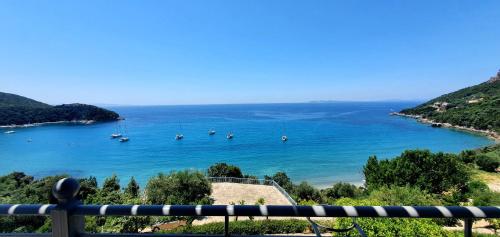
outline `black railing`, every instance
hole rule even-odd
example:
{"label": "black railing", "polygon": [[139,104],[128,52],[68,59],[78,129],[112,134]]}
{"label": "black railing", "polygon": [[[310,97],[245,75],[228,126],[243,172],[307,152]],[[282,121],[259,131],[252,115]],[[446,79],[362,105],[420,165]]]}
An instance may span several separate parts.
{"label": "black railing", "polygon": [[[229,229],[229,216],[257,216],[280,217],[354,217],[399,218],[459,218],[465,220],[464,236],[472,236],[472,218],[500,218],[500,207],[446,206],[334,206],[328,205],[306,206],[278,205],[83,205],[75,198],[79,188],[78,182],[70,178],[59,180],[53,187],[53,194],[58,200],[59,204],[41,205],[20,204],[20,205],[0,204],[0,215],[4,216],[21,215],[30,215],[39,216],[50,215],[52,219],[52,237],[75,237],[79,236],[96,237],[104,236],[101,234],[84,233],[84,216],[225,216],[225,232],[223,236],[230,236]],[[165,236],[194,236],[177,234]],[[5,233],[0,236],[14,236],[13,234]],[[23,234],[27,236],[35,236],[35,234]],[[111,235],[115,236],[131,236],[129,235]],[[42,233],[36,236],[44,236]]]}

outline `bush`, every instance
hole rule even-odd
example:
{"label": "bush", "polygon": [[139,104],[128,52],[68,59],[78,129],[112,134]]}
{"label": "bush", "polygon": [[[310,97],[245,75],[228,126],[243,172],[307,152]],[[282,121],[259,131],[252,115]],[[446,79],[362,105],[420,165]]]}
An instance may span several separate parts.
{"label": "bush", "polygon": [[476,158],[476,153],[474,151],[470,150],[463,150],[458,156],[459,159],[463,162],[467,164],[474,163]]}
{"label": "bush", "polygon": [[[253,221],[249,220],[232,222],[229,225],[230,234],[245,235],[279,234],[288,233],[302,233],[308,229],[309,223],[304,220],[289,219],[287,220],[269,220]],[[216,223],[212,223],[195,226],[184,226],[173,230],[165,231],[161,231],[164,233],[181,233],[204,234],[224,234],[224,222],[218,222]]]}
{"label": "bush", "polygon": [[323,195],[327,198],[334,199],[336,199],[344,197],[351,197],[351,198],[360,196],[362,194],[362,190],[354,185],[347,183],[340,182],[335,184],[330,188],[329,188],[322,190]]}
{"label": "bush", "polygon": [[483,170],[489,172],[494,172],[498,167],[500,163],[498,160],[492,157],[484,155],[479,155],[476,159],[476,163],[482,171]]}
{"label": "bush", "polygon": [[404,186],[406,187],[396,187],[394,186],[389,188],[387,187],[383,187],[377,190],[372,191],[367,199],[378,201],[384,203],[384,205],[393,205],[397,206],[404,205],[421,205],[426,206],[437,205],[441,205],[441,202],[435,197],[433,195],[421,190],[416,187]]}
{"label": "bush", "polygon": [[241,178],[244,176],[243,175],[239,167],[231,165],[229,165],[225,163],[216,163],[216,164],[209,167],[208,172],[208,176],[213,177],[236,177]]}
{"label": "bush", "polygon": [[[431,219],[392,218],[356,218],[355,220],[369,237],[376,237],[397,236],[401,237],[426,236],[453,236],[453,234],[444,230],[436,223]],[[341,198],[335,203],[339,205],[356,206],[360,205],[375,206],[383,205],[386,203],[374,200],[355,200],[348,198]],[[334,228],[346,228],[352,225],[352,218],[339,218],[335,220]],[[357,233],[355,229],[349,232],[346,236],[356,236]]]}

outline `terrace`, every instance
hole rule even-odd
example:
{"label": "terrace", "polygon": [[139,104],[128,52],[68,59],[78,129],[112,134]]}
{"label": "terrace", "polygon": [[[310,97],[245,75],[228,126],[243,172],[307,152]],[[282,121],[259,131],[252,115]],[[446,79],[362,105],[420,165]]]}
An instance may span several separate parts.
{"label": "terrace", "polygon": [[328,231],[341,232],[346,230],[335,230],[316,224],[310,217],[348,217],[353,218],[353,225],[350,229],[356,229],[360,236],[366,236],[362,229],[363,227],[356,224],[355,218],[363,217],[384,218],[456,218],[464,220],[464,233],[466,237],[472,236],[472,224],[474,219],[500,218],[500,207],[446,206],[335,206],[327,205],[305,206],[297,205],[281,187],[271,180],[260,180],[225,178],[211,178],[212,182],[221,183],[235,182],[239,183],[267,185],[274,188],[290,201],[291,205],[83,205],[76,197],[79,190],[79,184],[75,179],[68,178],[59,180],[53,187],[52,192],[59,204],[24,204],[18,205],[0,204],[0,216],[19,216],[23,215],[40,216],[50,216],[52,220],[52,233],[41,234],[35,233],[0,233],[0,237],[17,237],[21,236],[34,237],[50,236],[57,237],[96,237],[169,236],[202,236],[190,234],[122,234],[86,233],[84,216],[163,216],[220,217],[224,218],[224,233],[214,236],[237,236],[231,234],[229,217],[233,216],[280,217],[296,217],[307,218],[310,222],[314,231],[314,236],[321,236],[321,231]]}

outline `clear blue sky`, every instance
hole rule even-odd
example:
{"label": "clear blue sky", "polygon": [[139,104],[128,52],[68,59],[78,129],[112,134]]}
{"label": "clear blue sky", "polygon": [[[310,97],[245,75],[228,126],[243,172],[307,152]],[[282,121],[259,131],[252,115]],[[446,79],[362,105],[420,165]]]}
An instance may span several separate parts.
{"label": "clear blue sky", "polygon": [[423,100],[486,80],[500,69],[500,0],[464,1],[358,1],[354,0],[334,1],[279,1],[275,0],[181,1],[119,1],[101,0],[89,1],[1,0],[0,5],[0,91],[19,94],[53,104],[75,102],[106,104],[196,104],[219,103],[302,102],[313,100]]}

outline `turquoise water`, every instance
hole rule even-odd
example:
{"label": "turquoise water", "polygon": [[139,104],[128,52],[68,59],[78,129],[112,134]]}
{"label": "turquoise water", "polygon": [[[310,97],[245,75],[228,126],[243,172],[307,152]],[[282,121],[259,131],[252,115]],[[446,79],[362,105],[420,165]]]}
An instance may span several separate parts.
{"label": "turquoise water", "polygon": [[[134,175],[142,185],[149,177],[158,173],[184,169],[195,169],[204,170],[213,163],[226,162],[240,166],[245,173],[261,176],[285,170],[295,182],[305,180],[319,186],[325,186],[337,181],[361,183],[363,178],[361,170],[369,155],[376,155],[381,158],[390,158],[400,154],[404,149],[425,148],[433,151],[458,152],[464,149],[480,147],[493,142],[481,136],[449,129],[437,129],[410,119],[387,115],[389,112],[412,106],[417,103],[355,103],[235,105],[120,107],[111,108],[126,117],[125,121],[87,125],[54,125],[17,129],[15,134],[0,134],[0,175],[15,171],[22,171],[37,177],[65,173],[78,177],[95,176],[101,181],[115,172],[124,184]],[[118,123],[126,126],[130,140],[127,144],[110,139],[110,134],[115,131]],[[179,130],[185,135],[184,141],[173,140]],[[224,137],[228,131],[234,131],[234,140],[228,140]],[[284,143],[280,140],[282,133],[286,133],[290,141]],[[207,134],[208,129],[215,129],[218,133],[212,137]]]}

